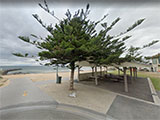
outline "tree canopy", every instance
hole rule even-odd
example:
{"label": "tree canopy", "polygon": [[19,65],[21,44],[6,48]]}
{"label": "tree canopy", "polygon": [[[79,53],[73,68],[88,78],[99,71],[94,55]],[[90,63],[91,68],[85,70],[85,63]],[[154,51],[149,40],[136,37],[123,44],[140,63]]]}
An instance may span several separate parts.
{"label": "tree canopy", "polygon": [[[19,36],[19,39],[23,41],[31,44],[42,50],[38,54],[38,56],[40,61],[46,60],[50,61],[45,65],[62,64],[64,65],[69,63],[71,71],[70,86],[71,91],[73,89],[74,71],[76,66],[74,62],[79,61],[86,60],[97,65],[105,64],[118,63],[125,61],[129,59],[131,60],[137,56],[132,57],[127,55],[122,60],[121,55],[128,50],[124,42],[132,36],[126,35],[125,34],[132,30],[142,23],[146,19],[141,19],[137,21],[123,32],[117,35],[109,35],[109,31],[112,30],[115,25],[120,21],[119,17],[114,20],[109,26],[107,22],[103,22],[108,15],[107,13],[102,19],[97,21],[93,21],[88,18],[90,11],[88,3],[85,9],[77,10],[73,16],[69,10],[65,13],[66,17],[67,18],[61,19],[55,16],[54,11],[50,11],[46,1],[45,0],[43,5],[39,3],[39,6],[43,9],[53,17],[58,20],[57,25],[56,23],[54,27],[52,24],[46,25],[40,18],[37,14],[33,14],[33,16],[50,34],[43,38],[37,36],[32,33],[30,37],[26,36]],[[22,55],[21,53],[12,53],[15,55],[21,57],[29,57],[29,54]],[[101,24],[102,29],[97,33],[96,26]],[[157,42],[156,41],[149,44],[143,47],[147,47]],[[135,51],[135,48],[130,48],[131,51]],[[32,38],[37,39],[32,41]]]}

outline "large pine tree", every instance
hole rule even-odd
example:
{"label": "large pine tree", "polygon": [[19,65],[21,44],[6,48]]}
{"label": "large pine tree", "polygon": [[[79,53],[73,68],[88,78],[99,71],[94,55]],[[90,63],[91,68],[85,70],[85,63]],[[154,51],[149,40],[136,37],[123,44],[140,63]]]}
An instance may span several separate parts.
{"label": "large pine tree", "polygon": [[[79,61],[86,60],[87,56],[89,56],[89,52],[85,48],[86,44],[94,37],[95,32],[96,32],[93,26],[93,22],[88,19],[87,18],[90,11],[89,8],[89,4],[87,4],[86,9],[77,10],[73,16],[69,10],[67,10],[65,19],[61,20],[55,16],[53,11],[51,12],[48,7],[46,1],[44,1],[44,5],[40,4],[39,5],[40,7],[50,14],[59,21],[54,27],[51,25],[47,25],[41,20],[37,14],[33,14],[33,17],[51,34],[44,38],[39,38],[38,36],[31,34],[31,37],[33,37],[37,39],[37,40],[32,41],[30,37],[24,36],[19,36],[19,38],[25,42],[29,43],[36,46],[38,48],[42,51],[38,53],[39,59],[39,60],[44,61],[42,60],[47,60],[51,61],[46,65],[61,64],[69,64],[70,70],[71,68],[70,85],[70,90],[73,90],[74,88],[73,84],[74,80],[74,71],[76,66],[74,62]],[[12,53],[15,55],[21,57],[28,57],[28,54],[23,55],[20,53]],[[42,42],[39,42],[38,39],[42,40]]]}
{"label": "large pine tree", "polygon": [[[45,65],[62,64],[64,65],[69,64],[71,70],[70,83],[70,90],[74,90],[74,71],[76,66],[74,62],[86,60],[93,63],[97,65],[106,64],[116,63],[120,61],[120,57],[126,49],[125,43],[126,42],[124,41],[131,37],[131,36],[120,37],[130,31],[139,25],[145,20],[141,19],[136,22],[124,32],[120,33],[119,35],[113,36],[109,35],[108,32],[117,24],[120,19],[121,18],[118,18],[112,22],[112,24],[108,26],[107,22],[102,23],[102,21],[108,16],[106,15],[101,19],[97,21],[91,21],[88,17],[88,16],[90,12],[89,8],[89,4],[87,4],[86,9],[77,10],[73,16],[69,10],[67,10],[66,14],[66,18],[62,19],[62,20],[57,17],[54,15],[54,11],[50,11],[47,4],[45,0],[44,1],[44,5],[40,4],[38,5],[53,17],[58,20],[58,22],[54,27],[51,23],[51,25],[47,25],[41,20],[37,14],[33,14],[33,17],[50,33],[47,37],[43,38],[37,36],[32,34],[31,33],[31,37],[19,36],[20,39],[26,42],[36,46],[38,48],[42,50],[38,54],[38,56],[40,61],[47,60],[50,62]],[[21,57],[28,57],[29,55],[27,52],[24,56],[20,53],[12,53],[15,55]],[[96,27],[100,23],[102,27],[102,31],[101,29],[97,34]],[[31,40],[31,38],[32,37],[37,40]],[[41,42],[39,40],[40,38]]]}

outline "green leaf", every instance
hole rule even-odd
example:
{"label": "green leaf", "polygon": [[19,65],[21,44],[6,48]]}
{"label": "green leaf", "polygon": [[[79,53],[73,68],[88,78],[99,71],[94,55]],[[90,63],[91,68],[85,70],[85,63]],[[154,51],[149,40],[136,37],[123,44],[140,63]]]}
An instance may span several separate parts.
{"label": "green leaf", "polygon": [[18,38],[24,41],[29,43],[30,41],[29,37],[23,36],[18,36]]}
{"label": "green leaf", "polygon": [[19,57],[23,57],[25,56],[20,53],[11,53],[15,56]]}

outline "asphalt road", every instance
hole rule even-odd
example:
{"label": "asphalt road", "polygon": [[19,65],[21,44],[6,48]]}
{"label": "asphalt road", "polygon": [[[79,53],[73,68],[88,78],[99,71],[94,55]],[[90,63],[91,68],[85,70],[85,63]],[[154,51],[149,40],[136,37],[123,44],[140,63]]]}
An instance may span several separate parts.
{"label": "asphalt road", "polygon": [[118,119],[119,120],[159,120],[160,118],[160,106],[152,104],[151,104],[137,100],[128,98],[126,97],[120,96],[118,95],[112,104],[108,112],[106,113],[109,115],[114,118]]}

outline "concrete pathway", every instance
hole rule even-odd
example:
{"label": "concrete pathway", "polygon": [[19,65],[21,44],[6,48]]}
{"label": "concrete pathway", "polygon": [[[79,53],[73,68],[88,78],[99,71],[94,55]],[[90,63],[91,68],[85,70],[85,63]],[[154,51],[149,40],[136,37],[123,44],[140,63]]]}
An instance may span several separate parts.
{"label": "concrete pathway", "polygon": [[[58,103],[52,98],[39,89],[36,84],[31,81],[30,79],[26,78],[20,78],[18,79],[10,79],[11,82],[8,86],[0,88],[0,120],[24,120],[28,119],[33,120],[37,119],[38,120],[92,120],[138,120],[136,119],[143,120],[159,120],[160,116],[160,106],[141,101],[123,96],[117,95],[117,96],[114,100],[107,113],[105,114],[104,114],[97,112],[84,108],[71,105],[61,104]],[[46,83],[49,83],[54,81],[46,81]],[[43,82],[41,83],[37,83],[39,84],[43,84]]]}
{"label": "concrete pathway", "polygon": [[30,79],[26,78],[19,78],[17,79],[10,79],[10,84],[8,86],[0,88],[0,108],[3,107],[11,105],[13,105],[21,103],[37,102],[40,101],[51,101],[55,103],[58,103],[55,100],[46,94],[37,87],[36,86]]}
{"label": "concrete pathway", "polygon": [[119,120],[159,120],[160,118],[160,106],[152,104],[151,104],[137,100],[121,96],[118,95],[112,104],[108,112],[106,113],[109,115]]}
{"label": "concrete pathway", "polygon": [[158,96],[160,99],[160,91],[157,91]]}
{"label": "concrete pathway", "polygon": [[39,88],[47,94],[52,97],[60,103],[73,105],[87,108],[88,109],[94,110],[105,114],[109,108],[115,98],[117,94],[103,89],[78,83],[74,84],[76,89],[75,92],[77,97],[75,98],[68,97],[68,96],[71,92],[68,89],[69,82],[64,82],[61,84],[48,84],[38,85]]}
{"label": "concrete pathway", "polygon": [[128,84],[129,92],[125,92],[124,89],[124,83],[122,82],[116,82],[110,81],[106,79],[102,80],[99,80],[99,84],[100,85],[96,86],[94,81],[83,81],[79,82],[82,83],[86,85],[94,86],[105,89],[105,90],[109,90],[113,92],[129,96],[137,98],[148,101],[153,102],[153,98],[152,97],[151,92],[148,81],[146,78],[138,78],[131,83],[129,82]]}
{"label": "concrete pathway", "polygon": [[[10,83],[7,87],[0,88],[0,120],[36,120],[86,120],[113,120],[113,118],[107,115],[100,113],[87,109],[75,106],[62,104],[57,103],[54,99],[50,97],[38,88],[35,83],[33,83],[30,79],[26,78],[20,78],[18,79],[10,79]],[[47,81],[45,82],[49,83],[52,81]]]}

